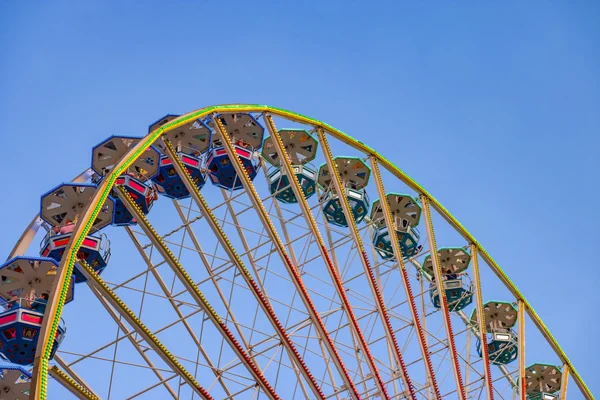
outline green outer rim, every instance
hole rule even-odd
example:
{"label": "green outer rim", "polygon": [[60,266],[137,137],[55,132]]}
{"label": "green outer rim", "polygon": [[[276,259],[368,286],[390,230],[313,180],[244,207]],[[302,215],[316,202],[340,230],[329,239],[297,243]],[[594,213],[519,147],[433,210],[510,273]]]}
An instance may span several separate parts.
{"label": "green outer rim", "polygon": [[[321,121],[285,109],[256,104],[233,104],[206,107],[181,116],[160,127],[147,135],[125,156],[118,166],[113,169],[92,199],[91,204],[94,208],[79,236],[75,238],[75,243],[71,250],[66,267],[68,271],[72,271],[77,252],[112,188],[116,179],[140,154],[157,140],[163,131],[180,126],[192,119],[201,118],[209,114],[234,111],[241,112],[265,112],[297,122],[321,127],[336,138],[362,152],[372,156],[390,172],[414,190],[427,197],[438,212],[469,242],[474,244],[493,271],[507,287],[517,299],[522,301],[530,317],[562,361],[568,366],[575,380],[585,397],[594,400],[594,397],[564,351],[528,301],[506,274],[483,247],[457,219],[440,203],[420,185],[392,163],[372,148],[337,129]],[[46,350],[42,357],[40,370],[42,385],[41,390],[42,398],[46,398],[47,376],[49,355],[53,338],[61,316],[67,289],[69,283],[63,282],[56,314],[52,318],[51,331],[45,346]]]}

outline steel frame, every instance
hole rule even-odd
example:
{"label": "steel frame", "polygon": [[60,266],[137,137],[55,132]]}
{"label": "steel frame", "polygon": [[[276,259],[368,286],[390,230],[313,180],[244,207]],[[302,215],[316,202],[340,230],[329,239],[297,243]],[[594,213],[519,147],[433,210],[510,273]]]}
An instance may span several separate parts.
{"label": "steel frame", "polygon": [[[233,110],[240,112],[266,112],[276,115],[289,118],[297,122],[306,123],[328,131],[336,138],[371,156],[371,160],[382,163],[392,174],[399,178],[425,198],[469,243],[482,254],[483,258],[500,279],[523,305],[523,311],[527,311],[534,323],[565,364],[564,370],[568,379],[568,371],[571,370],[575,381],[587,399],[594,399],[568,359],[530,305],[498,266],[485,251],[459,223],[434,199],[422,188],[390,163],[371,149],[338,131],[320,122],[282,110],[264,106],[220,106],[202,110],[182,117],[164,127],[157,129],[133,148],[115,170],[113,175],[102,182],[97,195],[86,210],[83,216],[76,225],[72,242],[69,246],[62,263],[58,281],[64,283],[68,271],[72,270],[73,256],[77,249],[78,241],[87,231],[86,221],[90,220],[96,211],[98,204],[102,204],[104,195],[111,186],[118,172],[134,158],[135,154],[158,138],[161,132],[167,129],[173,128],[187,119],[207,115],[211,112],[229,112]],[[39,353],[36,357],[34,380],[32,387],[32,394],[39,394],[41,398],[45,397],[45,383],[39,379],[47,368],[47,361],[44,357],[44,346],[38,346]],[[54,317],[59,317],[62,306],[61,299],[57,297],[56,301],[50,301],[48,307]],[[42,339],[50,337],[53,331],[49,321],[54,318],[48,318],[49,323],[44,325]],[[491,378],[487,377],[485,383],[491,393]],[[412,302],[414,303],[414,296],[409,296]],[[61,288],[57,284],[57,293]],[[326,249],[321,238],[322,247]],[[566,391],[566,384],[562,389]]]}
{"label": "steel frame", "polygon": [[384,398],[389,399],[388,393],[365,339],[346,294],[346,290],[343,285],[338,270],[332,261],[331,256],[325,245],[317,224],[309,205],[303,193],[290,161],[286,153],[282,142],[271,115],[263,114],[265,123],[275,145],[282,167],[287,175],[294,193],[307,221],[314,238],[317,243],[322,257],[326,265],[331,279],[334,284],[338,296],[342,303],[343,308],[349,321],[352,332],[358,343],[361,351],[364,355],[378,391]]}
{"label": "steel frame", "polygon": [[400,274],[406,296],[410,303],[411,316],[418,334],[418,339],[421,353],[426,365],[426,371],[428,379],[431,383],[436,398],[440,399],[441,395],[429,353],[428,346],[426,339],[418,313],[408,276],[403,254],[400,248],[389,207],[386,201],[386,194],[385,190],[379,169],[378,161],[371,156],[369,159],[371,166],[373,176],[379,197],[381,199],[380,203],[384,216],[387,229],[389,233],[394,255]]}
{"label": "steel frame", "polygon": [[562,370],[561,385],[560,396],[560,400],[567,400],[567,389],[569,378],[569,366],[566,364],[564,364]]}
{"label": "steel frame", "polygon": [[[222,246],[241,274],[275,330],[279,335],[289,356],[305,379],[314,395],[322,399],[325,397],[319,386],[296,349],[285,329],[277,317],[268,299],[263,293],[264,290],[256,282],[237,253],[230,240],[218,223],[208,204],[201,194],[189,175],[183,164],[179,159],[172,146],[168,141],[165,141],[167,154],[173,162],[175,169],[181,178],[196,204],[199,208]],[[234,162],[234,166],[239,167],[238,175],[244,174],[242,166]],[[231,160],[237,160],[236,155],[230,155]]]}
{"label": "steel frame", "polygon": [[89,284],[95,289],[95,294],[100,295],[113,307],[120,310],[120,313],[127,321],[146,342],[179,376],[183,378],[198,395],[203,399],[208,400],[212,399],[207,390],[200,386],[193,376],[187,371],[155,336],[135,315],[125,304],[106,284],[93,270],[85,261],[79,259],[79,264],[82,266],[81,271],[88,280]]}
{"label": "steel frame", "polygon": [[166,389],[174,399],[178,398],[177,394],[167,383],[160,372],[155,366],[139,343],[135,339],[132,334],[132,333],[122,321],[117,314],[111,307],[109,303],[104,296],[102,288],[89,283],[88,285],[93,293],[100,303],[118,326],[120,330],[124,332],[125,335],[147,364],[150,369],[154,372],[158,379],[162,382]]}
{"label": "steel frame", "polygon": [[405,363],[390,321],[379,285],[373,272],[362,239],[360,235],[340,178],[337,166],[335,162],[328,142],[325,133],[321,128],[317,129],[320,145],[331,175],[335,190],[342,206],[343,212],[357,247],[360,259],[367,277],[370,289],[373,297],[376,301],[377,311],[384,329],[388,345],[394,358],[405,389],[413,400],[416,400],[414,388],[407,371]]}
{"label": "steel frame", "polygon": [[389,273],[390,271],[389,270],[385,273]]}
{"label": "steel frame", "polygon": [[175,300],[173,299],[172,294],[159,273],[156,268],[154,268],[149,257],[144,251],[139,241],[130,227],[125,227],[126,230],[130,238],[148,267],[148,271],[152,273],[156,281],[175,312],[181,320],[187,331],[202,355],[206,360],[208,365],[215,376],[218,380],[220,385],[229,396],[230,394],[228,388],[219,375],[214,365],[203,346],[201,344],[194,331],[177,305]]}
{"label": "steel frame", "polygon": [[267,229],[269,236],[275,245],[282,260],[292,278],[297,290],[312,318],[316,328],[335,365],[343,381],[354,397],[360,398],[358,393],[326,329],[310,298],[297,268],[292,262],[264,207],[257,195],[253,190],[253,186],[243,178],[247,178],[238,158],[233,149],[233,147],[224,128],[216,118],[217,123],[215,125],[222,137],[230,158],[233,160],[238,175],[243,181],[254,205],[264,225]]}
{"label": "steel frame", "polygon": [[121,187],[117,187],[116,193],[123,202],[127,209],[136,219],[139,224],[175,274],[184,285],[188,292],[205,312],[205,314],[219,331],[223,335],[233,351],[244,363],[250,373],[267,396],[272,399],[279,399],[272,386],[267,380],[258,366],[239,343],[225,323],[212,307],[206,298],[196,285],[175,256],[156,232],[140,209],[128,193]]}

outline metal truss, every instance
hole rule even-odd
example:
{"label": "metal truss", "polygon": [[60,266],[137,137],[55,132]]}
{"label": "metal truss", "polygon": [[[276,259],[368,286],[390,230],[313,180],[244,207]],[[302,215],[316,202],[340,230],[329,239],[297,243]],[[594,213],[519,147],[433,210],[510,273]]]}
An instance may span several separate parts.
{"label": "metal truss", "polygon": [[[48,371],[76,397],[94,399],[101,393],[132,399],[147,395],[177,398],[394,399],[496,398],[509,399],[520,389],[525,366],[525,339],[519,342],[521,357],[517,366],[492,367],[487,350],[480,358],[474,348],[474,340],[483,340],[486,348],[484,329],[471,323],[465,312],[450,312],[436,249],[438,240],[453,229],[459,239],[455,245],[470,249],[475,290],[474,305],[480,321],[485,294],[481,286],[480,261],[497,273],[499,268],[481,246],[425,191],[371,149],[320,122],[269,107],[251,106],[232,108],[236,112],[249,112],[267,128],[290,184],[282,190],[291,188],[299,204],[281,204],[265,183],[267,167],[253,180],[247,175],[224,126],[214,114],[232,111],[225,106],[186,115],[152,133],[132,149],[120,165],[130,163],[143,147],[162,139],[161,134],[194,118],[211,117],[243,188],[234,192],[208,187],[198,190],[170,142],[161,142],[190,195],[190,200],[160,200],[147,217],[124,190],[105,179],[97,191],[113,190],[138,223],[123,230],[119,247],[130,249],[137,262],[128,266],[110,264],[102,278],[82,262],[90,291],[97,300],[94,310],[107,316],[106,339],[87,348],[70,349],[68,340],[58,352],[58,366]],[[428,245],[419,254],[407,259],[400,249],[387,203],[381,202],[393,245],[394,259],[385,261],[378,257],[372,238],[377,225],[368,219],[356,224],[344,195],[341,204],[349,228],[334,227],[324,219],[323,196],[304,197],[275,125],[276,119],[282,117],[315,133],[322,151],[319,158],[334,172],[333,186],[338,193],[344,193],[332,156],[339,151],[353,151],[371,164],[373,176],[368,190],[383,199],[387,190],[411,192],[420,197]],[[419,263],[427,253],[432,257],[438,293],[442,293],[440,309],[431,304]],[[544,336],[549,334],[533,310],[500,273],[496,284],[506,286],[519,305],[519,321],[524,321],[527,313]],[[87,384],[90,365],[102,365],[112,371],[105,387],[91,389]],[[567,377],[571,376],[587,398],[591,399],[563,352],[548,341],[564,364],[562,389],[566,397]],[[42,352],[37,357],[32,395],[44,398],[43,366],[46,361]],[[117,369],[126,368],[144,376],[143,380],[130,382],[131,390],[124,394]],[[84,222],[92,218],[101,196],[93,200],[76,226],[74,237],[87,233]],[[30,225],[15,248],[22,253],[33,238]],[[48,306],[58,317],[61,304]],[[67,254],[74,254],[75,238]],[[524,339],[524,322],[518,330]],[[46,327],[43,334],[47,337],[52,327]],[[61,269],[70,263],[64,257]],[[112,275],[110,268],[122,268]]]}

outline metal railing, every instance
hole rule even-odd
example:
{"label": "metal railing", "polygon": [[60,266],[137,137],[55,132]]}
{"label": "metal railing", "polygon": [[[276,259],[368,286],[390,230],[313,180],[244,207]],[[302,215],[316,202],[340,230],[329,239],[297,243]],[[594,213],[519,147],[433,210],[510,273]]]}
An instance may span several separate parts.
{"label": "metal railing", "polygon": [[[12,312],[17,312],[21,310],[30,313],[36,314],[43,318],[46,314],[30,308],[32,304],[34,304],[38,298],[18,297],[17,299],[11,300],[7,300],[1,299],[0,304],[4,309],[4,311],[0,312],[0,316],[8,315]],[[59,324],[59,328],[66,334],[66,324],[63,318],[61,318]],[[16,307],[13,305],[16,304]]]}
{"label": "metal railing", "polygon": [[[107,235],[103,233],[95,233],[97,234],[87,236],[95,239],[100,241],[98,251],[107,264],[111,256],[110,246],[110,241]],[[61,234],[60,232],[56,232],[56,228],[52,228],[46,233],[44,237],[40,243],[40,251],[42,251],[48,244],[51,239],[56,238],[70,238],[72,232]]]}

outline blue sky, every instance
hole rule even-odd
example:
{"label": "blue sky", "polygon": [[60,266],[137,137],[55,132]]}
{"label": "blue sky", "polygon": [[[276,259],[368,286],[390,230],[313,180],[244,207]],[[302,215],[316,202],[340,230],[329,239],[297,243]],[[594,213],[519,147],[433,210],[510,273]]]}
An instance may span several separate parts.
{"label": "blue sky", "polygon": [[182,113],[211,104],[230,103],[261,103],[287,108],[325,121],[379,150],[436,196],[485,246],[532,303],[595,393],[600,393],[600,381],[596,366],[600,353],[596,344],[600,313],[594,300],[600,281],[597,271],[600,217],[597,205],[600,163],[598,154],[600,121],[600,4],[593,1],[390,1],[369,5],[360,1],[239,2],[207,2],[180,0],[171,2],[73,2],[0,2],[0,134],[4,149],[5,195],[0,197],[3,231],[0,252],[6,255],[39,206],[39,195],[62,181],[69,180],[89,164],[91,147],[110,134],[142,135],[151,121],[166,113]]}

